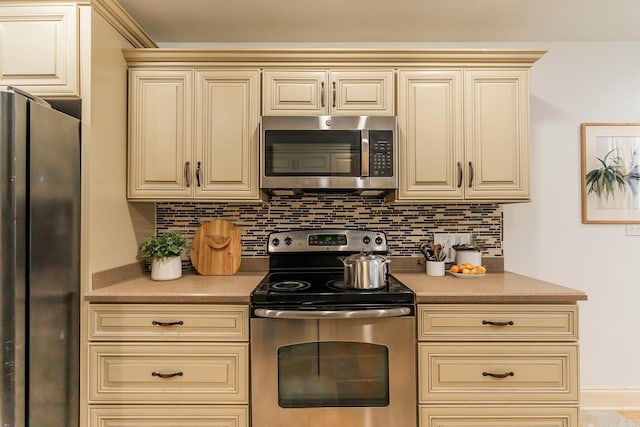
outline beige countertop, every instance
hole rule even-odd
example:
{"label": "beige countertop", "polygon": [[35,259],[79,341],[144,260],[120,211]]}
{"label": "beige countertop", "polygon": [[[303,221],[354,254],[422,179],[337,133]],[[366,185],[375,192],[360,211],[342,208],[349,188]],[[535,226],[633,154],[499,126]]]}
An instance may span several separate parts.
{"label": "beige countertop", "polygon": [[[395,277],[415,291],[417,303],[574,303],[588,298],[584,292],[517,274],[505,272],[503,273],[490,273],[483,277],[470,279],[462,279],[447,275],[443,277],[432,277],[422,273],[394,273]],[[135,279],[94,290],[85,295],[86,300],[91,302],[126,303],[249,303],[249,295],[267,272],[242,272],[232,276],[203,276],[195,274],[185,274],[180,279],[169,281],[152,281],[148,275]]]}
{"label": "beige countertop", "polygon": [[471,278],[458,278],[448,274],[441,277],[428,276],[423,273],[393,274],[403,283],[415,291],[417,303],[574,303],[581,300],[586,300],[587,296],[584,292],[517,274],[506,272],[490,273],[483,277]]}

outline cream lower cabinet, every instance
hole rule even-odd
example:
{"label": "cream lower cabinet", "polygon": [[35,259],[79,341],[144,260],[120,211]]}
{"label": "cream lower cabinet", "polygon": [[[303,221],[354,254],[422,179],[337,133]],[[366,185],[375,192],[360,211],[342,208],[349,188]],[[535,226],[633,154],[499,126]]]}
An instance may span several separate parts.
{"label": "cream lower cabinet", "polygon": [[18,5],[0,5],[0,86],[15,86],[41,97],[68,97],[77,98],[79,94],[79,19],[78,6],[74,3],[67,4],[45,5],[30,4]]}
{"label": "cream lower cabinet", "polygon": [[394,77],[393,70],[377,70],[267,70],[263,71],[263,115],[390,115],[394,115]]}
{"label": "cream lower cabinet", "polygon": [[399,169],[399,188],[396,194],[396,201],[422,201],[426,200],[451,201],[524,201],[529,199],[529,94],[527,70],[444,69],[440,70],[400,70],[398,76]]}
{"label": "cream lower cabinet", "polygon": [[258,176],[259,73],[255,69],[129,69],[129,134],[128,197],[132,200],[201,199],[233,201],[260,201]]}
{"label": "cream lower cabinet", "polygon": [[249,378],[248,307],[239,305],[166,304],[89,304],[88,387],[89,427],[107,427],[159,425],[245,427],[249,426]]}
{"label": "cream lower cabinet", "polygon": [[469,426],[488,427],[500,426],[545,427],[577,427],[579,396],[578,374],[577,307],[573,305],[490,305],[478,304],[458,305],[437,304],[418,306],[419,416],[421,427]]}

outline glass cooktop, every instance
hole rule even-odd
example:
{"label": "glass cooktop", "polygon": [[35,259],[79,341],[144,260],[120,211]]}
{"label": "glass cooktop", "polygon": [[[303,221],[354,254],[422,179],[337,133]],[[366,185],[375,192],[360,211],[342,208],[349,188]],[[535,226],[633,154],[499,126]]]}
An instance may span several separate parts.
{"label": "glass cooktop", "polygon": [[369,306],[373,304],[388,305],[413,304],[415,300],[414,292],[399,281],[394,276],[389,275],[385,286],[377,289],[356,289],[345,286],[342,270],[338,271],[292,272],[277,272],[268,274],[254,290],[250,295],[251,305],[286,306],[292,306],[309,307],[333,305],[356,306],[364,305]]}

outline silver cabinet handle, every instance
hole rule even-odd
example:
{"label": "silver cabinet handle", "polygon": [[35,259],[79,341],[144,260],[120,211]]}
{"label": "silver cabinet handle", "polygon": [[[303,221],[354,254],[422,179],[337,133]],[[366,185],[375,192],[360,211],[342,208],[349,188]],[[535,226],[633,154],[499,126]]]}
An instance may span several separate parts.
{"label": "silver cabinet handle", "polygon": [[401,317],[411,313],[411,309],[407,307],[398,307],[400,308],[360,310],[313,311],[291,310],[255,309],[254,314],[258,317],[276,319],[351,319]]}
{"label": "silver cabinet handle", "polygon": [[185,164],[184,169],[184,176],[187,189],[191,184],[190,171],[190,163],[188,160]]}
{"label": "silver cabinet handle", "polygon": [[469,180],[468,187],[471,188],[472,186],[474,175],[474,171],[473,166],[471,161],[470,160],[468,164],[469,166]]}
{"label": "silver cabinet handle", "polygon": [[323,82],[321,82],[321,107],[325,107],[325,83]]}
{"label": "silver cabinet handle", "polygon": [[197,162],[196,173],[196,181],[197,187],[200,187],[201,185],[200,176],[201,166],[201,162],[199,161]]}

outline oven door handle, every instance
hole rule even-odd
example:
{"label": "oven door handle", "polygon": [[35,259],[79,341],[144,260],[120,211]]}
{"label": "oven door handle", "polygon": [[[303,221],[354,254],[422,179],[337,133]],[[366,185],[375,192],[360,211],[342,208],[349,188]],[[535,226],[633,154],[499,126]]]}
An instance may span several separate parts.
{"label": "oven door handle", "polygon": [[401,307],[397,308],[374,309],[360,310],[322,310],[318,311],[288,310],[254,309],[254,315],[261,318],[284,319],[355,319],[378,318],[400,317],[405,316],[411,313],[411,309],[407,307]]}

